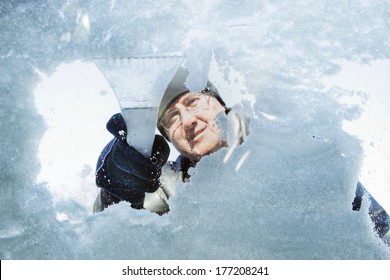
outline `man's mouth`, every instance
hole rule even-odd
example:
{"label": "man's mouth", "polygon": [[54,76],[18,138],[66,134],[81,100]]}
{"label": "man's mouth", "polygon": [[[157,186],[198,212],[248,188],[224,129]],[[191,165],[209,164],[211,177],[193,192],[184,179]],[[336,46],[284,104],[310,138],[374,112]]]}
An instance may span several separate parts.
{"label": "man's mouth", "polygon": [[198,142],[201,137],[203,133],[206,129],[208,127],[203,127],[205,128],[200,129],[195,132],[193,132],[187,135],[187,140],[191,147],[192,148],[194,147],[197,142]]}
{"label": "man's mouth", "polygon": [[206,129],[206,127],[203,128],[199,130],[195,133],[194,132],[194,136],[193,141],[194,141],[196,142],[201,136]]}

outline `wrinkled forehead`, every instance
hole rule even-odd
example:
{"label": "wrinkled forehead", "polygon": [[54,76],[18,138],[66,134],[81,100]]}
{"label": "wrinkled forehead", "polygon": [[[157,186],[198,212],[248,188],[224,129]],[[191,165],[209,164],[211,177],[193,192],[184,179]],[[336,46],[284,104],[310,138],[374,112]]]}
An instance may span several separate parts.
{"label": "wrinkled forehead", "polygon": [[179,97],[176,101],[175,103],[179,103],[183,104],[187,102],[189,98],[194,97],[198,97],[203,95],[202,93],[194,92],[189,92],[187,93],[186,93],[180,96]]}
{"label": "wrinkled forehead", "polygon": [[177,104],[183,104],[183,105],[187,103],[188,99],[195,96],[200,96],[204,95],[202,93],[194,92],[187,92],[180,95],[173,100],[170,104],[167,109],[169,109],[173,107]]}

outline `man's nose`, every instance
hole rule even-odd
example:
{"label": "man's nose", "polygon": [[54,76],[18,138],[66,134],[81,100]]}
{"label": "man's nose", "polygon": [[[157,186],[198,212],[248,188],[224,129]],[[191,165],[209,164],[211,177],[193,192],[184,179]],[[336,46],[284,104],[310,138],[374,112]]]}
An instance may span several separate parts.
{"label": "man's nose", "polygon": [[194,113],[187,110],[182,110],[181,112],[182,124],[185,129],[186,129],[190,128],[194,126],[196,122],[196,117]]}

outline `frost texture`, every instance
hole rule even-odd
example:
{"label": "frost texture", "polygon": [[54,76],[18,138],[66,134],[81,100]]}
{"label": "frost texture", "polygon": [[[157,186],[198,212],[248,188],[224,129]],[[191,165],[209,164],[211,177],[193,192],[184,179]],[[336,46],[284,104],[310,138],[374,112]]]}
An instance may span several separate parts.
{"label": "frost texture", "polygon": [[[1,201],[0,259],[271,259],[390,259],[389,250],[373,235],[367,214],[367,201],[363,201],[363,209],[359,212],[350,211],[362,157],[362,150],[359,141],[342,130],[342,121],[357,118],[360,108],[348,107],[335,101],[333,91],[324,91],[320,79],[341,70],[340,60],[367,62],[377,59],[390,59],[389,22],[390,6],[388,1],[302,1],[293,4],[289,1],[87,1],[70,0],[60,1],[1,1],[0,6],[0,29],[2,43],[0,49],[0,118],[2,141],[0,164],[2,192]],[[38,146],[46,128],[34,105],[33,91],[39,82],[39,71],[49,75],[61,64],[79,60],[89,62],[93,57],[104,56],[126,57],[131,54],[184,52],[191,74],[190,83],[196,84],[209,71],[211,60],[216,63],[223,77],[217,85],[223,88],[223,81],[233,88],[238,83],[232,73],[240,73],[246,87],[241,94],[253,94],[256,100],[250,138],[226,159],[227,149],[206,158],[195,168],[190,184],[179,184],[177,193],[171,202],[171,214],[162,217],[143,211],[134,211],[123,202],[97,215],[90,215],[84,207],[71,199],[54,204],[46,184],[36,185],[36,177],[39,171]],[[237,92],[225,90],[226,100]],[[339,90],[337,96],[352,94]]]}

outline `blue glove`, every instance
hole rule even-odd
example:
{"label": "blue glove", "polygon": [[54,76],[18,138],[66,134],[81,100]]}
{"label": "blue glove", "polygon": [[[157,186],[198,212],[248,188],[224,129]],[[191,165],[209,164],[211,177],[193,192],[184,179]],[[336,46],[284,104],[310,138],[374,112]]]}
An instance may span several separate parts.
{"label": "blue glove", "polygon": [[115,137],[105,148],[99,158],[96,175],[96,184],[103,189],[116,198],[116,201],[125,200],[131,203],[133,208],[142,208],[145,192],[155,192],[160,186],[160,182],[161,168],[167,161],[170,151],[169,146],[164,138],[160,135],[156,135],[150,159],[145,157],[126,142],[126,135],[127,131],[126,126],[121,114],[116,114],[111,118],[107,124],[107,128]]}

